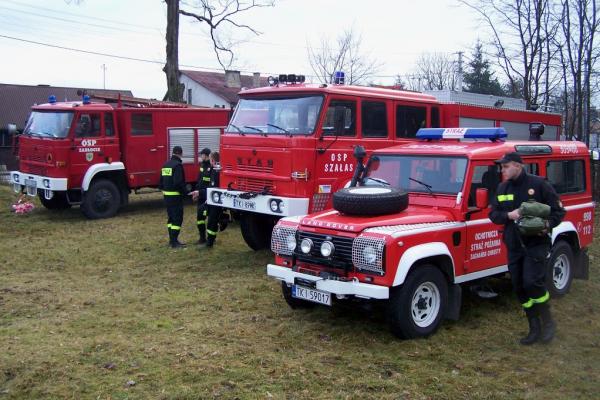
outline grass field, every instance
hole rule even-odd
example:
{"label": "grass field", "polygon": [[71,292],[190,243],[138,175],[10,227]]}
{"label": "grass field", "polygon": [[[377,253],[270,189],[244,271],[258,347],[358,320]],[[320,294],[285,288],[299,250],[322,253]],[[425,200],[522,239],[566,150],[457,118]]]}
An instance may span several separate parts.
{"label": "grass field", "polygon": [[[549,345],[520,346],[516,343],[527,327],[507,280],[496,281],[500,296],[488,301],[466,294],[459,322],[445,322],[437,334],[425,340],[401,341],[389,334],[381,305],[371,309],[346,306],[294,311],[283,301],[278,283],[266,277],[265,266],[273,258],[269,251],[256,253],[245,247],[236,223],[219,235],[215,249],[170,250],[166,245],[166,216],[159,195],[133,196],[129,207],[111,220],[86,221],[77,208],[53,213],[39,206],[28,215],[15,215],[9,211],[15,196],[5,185],[0,187],[0,399],[211,399],[315,399],[591,399],[600,397],[600,282],[598,237],[591,251],[590,281],[574,281],[570,295],[552,303],[559,326],[557,339]],[[196,241],[194,206],[187,205],[182,240]]]}

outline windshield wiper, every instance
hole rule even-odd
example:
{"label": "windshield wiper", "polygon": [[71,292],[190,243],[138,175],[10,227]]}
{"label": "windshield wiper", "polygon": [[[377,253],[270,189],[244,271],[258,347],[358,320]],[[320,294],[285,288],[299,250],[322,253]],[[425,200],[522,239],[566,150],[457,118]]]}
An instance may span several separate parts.
{"label": "windshield wiper", "polygon": [[420,184],[426,188],[429,192],[429,193],[433,195],[432,187],[433,186],[416,179],[409,177],[408,179],[419,184]]}
{"label": "windshield wiper", "polygon": [[291,134],[290,133],[288,130],[273,124],[267,123],[266,125],[280,130],[287,134]]}
{"label": "windshield wiper", "polygon": [[234,124],[231,123],[228,125],[234,128],[240,133],[243,135],[244,133],[239,127]]}
{"label": "windshield wiper", "polygon": [[363,179],[363,184],[365,180],[371,180],[381,184],[385,186],[390,186],[390,184],[386,181],[382,179],[370,177],[365,177],[367,178]]}
{"label": "windshield wiper", "polygon": [[251,126],[249,126],[245,125],[244,128],[247,128],[260,132],[261,134],[265,132],[264,131],[258,128]]}
{"label": "windshield wiper", "polygon": [[43,137],[45,136],[54,137],[54,135],[50,133],[46,132],[31,132],[30,135],[33,136],[39,136]]}

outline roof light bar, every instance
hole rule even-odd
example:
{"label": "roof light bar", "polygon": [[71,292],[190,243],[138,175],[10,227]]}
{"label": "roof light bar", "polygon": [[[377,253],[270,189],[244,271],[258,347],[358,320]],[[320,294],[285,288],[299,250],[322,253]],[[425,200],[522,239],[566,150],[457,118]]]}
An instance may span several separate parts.
{"label": "roof light bar", "polygon": [[495,128],[421,128],[416,134],[416,138],[421,139],[433,140],[448,139],[483,139],[496,140],[506,138],[507,134],[504,128],[500,127]]}

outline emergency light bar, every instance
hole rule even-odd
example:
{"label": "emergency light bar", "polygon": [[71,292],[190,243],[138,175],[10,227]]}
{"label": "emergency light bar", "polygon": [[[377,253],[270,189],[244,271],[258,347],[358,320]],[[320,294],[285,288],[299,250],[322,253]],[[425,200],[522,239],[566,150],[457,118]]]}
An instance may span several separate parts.
{"label": "emergency light bar", "polygon": [[507,134],[504,128],[500,127],[495,128],[420,128],[416,134],[416,138],[428,140],[453,139],[488,139],[494,141],[500,139],[506,138]]}

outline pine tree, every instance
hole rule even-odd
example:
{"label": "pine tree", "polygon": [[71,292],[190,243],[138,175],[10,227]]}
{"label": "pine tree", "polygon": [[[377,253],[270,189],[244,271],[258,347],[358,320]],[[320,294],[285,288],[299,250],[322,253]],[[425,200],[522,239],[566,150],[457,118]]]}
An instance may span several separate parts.
{"label": "pine tree", "polygon": [[506,95],[496,77],[493,77],[493,73],[490,69],[490,62],[483,57],[482,44],[478,42],[475,46],[472,56],[472,60],[468,64],[468,72],[464,74],[463,81],[466,86],[465,91],[469,92],[501,96]]}

